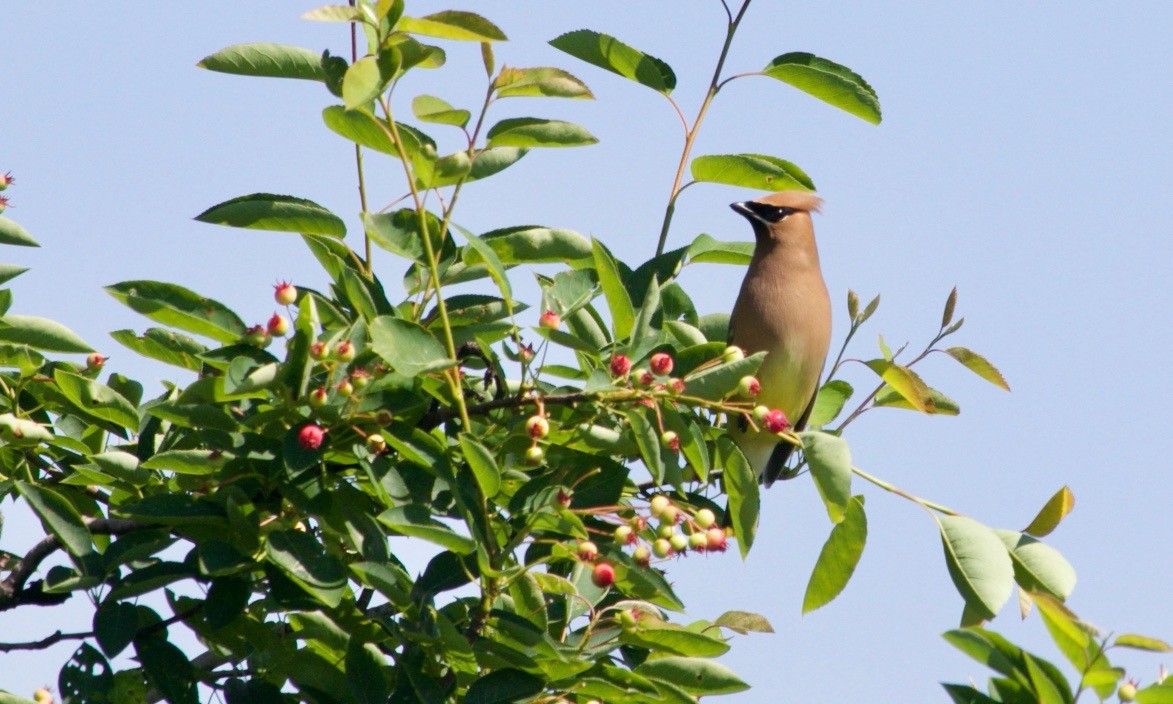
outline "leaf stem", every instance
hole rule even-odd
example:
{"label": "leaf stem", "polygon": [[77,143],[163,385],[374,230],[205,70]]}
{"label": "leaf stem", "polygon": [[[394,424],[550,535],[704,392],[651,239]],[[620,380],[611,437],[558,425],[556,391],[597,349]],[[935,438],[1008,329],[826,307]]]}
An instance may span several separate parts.
{"label": "leaf stem", "polygon": [[959,516],[960,514],[940,504],[923,499],[902,490],[889,483],[874,476],[852,465],[851,471],[858,476],[891,493],[895,494],[911,501],[927,509],[951,516]]}
{"label": "leaf stem", "polygon": [[[359,196],[362,212],[366,213],[368,208],[362,150],[361,146],[355,143],[355,156]],[[372,240],[364,230],[364,256],[365,262],[362,267],[368,278],[373,277],[372,252]],[[356,23],[350,23],[350,32],[352,64],[357,61],[357,27]],[[357,0],[349,0],[349,6],[354,7]]]}
{"label": "leaf stem", "polygon": [[[697,134],[713,100],[719,91],[722,84],[720,77],[735,34],[752,0],[745,0],[735,17],[731,15],[727,25],[727,34],[708,90],[693,124],[686,132],[685,142],[666,208],[656,251],[656,257],[663,253],[674,213],[676,200],[681,191],[681,184]],[[729,11],[726,4],[727,16]]]}

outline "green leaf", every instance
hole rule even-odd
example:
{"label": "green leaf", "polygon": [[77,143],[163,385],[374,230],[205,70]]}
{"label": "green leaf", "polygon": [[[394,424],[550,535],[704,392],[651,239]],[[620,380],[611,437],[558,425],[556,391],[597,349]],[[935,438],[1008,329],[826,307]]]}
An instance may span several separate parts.
{"label": "green leaf", "polygon": [[973,608],[984,618],[993,618],[1009,597],[1014,586],[1014,568],[1006,547],[994,531],[972,519],[960,516],[935,516],[940,528],[946,560],[950,575],[956,587],[965,600],[968,607]]}
{"label": "green leaf", "polygon": [[878,359],[864,362],[916,410],[926,413],[930,413],[928,390],[918,376],[905,367],[883,359]]}
{"label": "green leaf", "polygon": [[34,446],[42,442],[49,442],[54,440],[54,435],[44,426],[34,421],[24,418],[19,418],[11,413],[2,413],[0,417],[0,438],[10,444],[22,446]]}
{"label": "green leaf", "polygon": [[[362,217],[366,234],[375,244],[388,251],[418,263],[426,262],[426,254],[420,227],[420,220],[418,212],[412,209],[401,209],[390,213],[363,213]],[[425,213],[428,233],[433,242],[433,247],[439,250],[440,246],[438,237],[441,225],[440,219],[430,212]]]}
{"label": "green leaf", "polygon": [[742,377],[756,374],[765,358],[766,352],[760,352],[734,362],[719,364],[705,368],[698,372],[690,374],[684,377],[687,395],[709,400],[720,400],[734,391]]}
{"label": "green leaf", "polygon": [[831,380],[822,386],[818,393],[812,413],[807,424],[812,427],[822,427],[833,421],[841,412],[844,405],[852,396],[854,389],[848,382],[840,380]]}
{"label": "green leaf", "polygon": [[744,635],[750,632],[774,633],[774,629],[765,617],[755,613],[735,610],[725,612],[713,621],[713,625],[724,627]]}
{"label": "green leaf", "polygon": [[471,265],[483,262],[492,278],[507,301],[512,299],[513,293],[504,264],[491,245],[482,238],[462,228],[456,228],[467,239],[470,248],[464,258],[466,264]]}
{"label": "green leaf", "polygon": [[171,471],[178,474],[199,475],[205,475],[213,473],[223,466],[225,461],[221,453],[205,450],[169,450],[158,453],[141,463],[140,467],[147,469]]}
{"label": "green leaf", "polygon": [[237,577],[227,576],[214,578],[208,591],[204,606],[203,615],[209,627],[216,630],[226,626],[242,614],[247,606],[252,593],[252,585],[249,580]]}
{"label": "green leaf", "polygon": [[385,657],[376,645],[364,642],[356,636],[352,636],[347,647],[344,664],[351,696],[357,704],[386,704],[390,695],[390,685],[384,671]]}
{"label": "green leaf", "polygon": [[[936,415],[956,416],[960,413],[959,405],[954,401],[937,390],[924,385],[923,392],[927,412]],[[877,407],[899,408],[911,410],[919,410],[910,403],[898,392],[890,386],[885,385],[876,395],[872,403]]]}
{"label": "green leaf", "polygon": [[107,657],[113,658],[124,650],[132,641],[138,630],[138,620],[137,607],[132,603],[110,599],[106,599],[98,606],[93,619],[93,628],[98,644]]}
{"label": "green leaf", "polygon": [[212,207],[195,217],[195,221],[241,228],[325,235],[342,238],[346,232],[345,224],[339,217],[313,201],[282,195],[259,193],[235,198]]}
{"label": "green leaf", "polygon": [[646,618],[640,622],[638,629],[630,632],[624,632],[619,639],[625,643],[674,655],[696,657],[717,657],[729,651],[729,645],[724,640],[690,630],[678,625],[650,618]]}
{"label": "green leaf", "polygon": [[755,246],[753,242],[747,241],[735,241],[731,242],[719,241],[706,234],[701,233],[687,248],[687,256],[690,263],[710,263],[740,265],[748,265],[751,261]]}
{"label": "green leaf", "polygon": [[155,637],[135,640],[136,654],[149,683],[154,686],[169,704],[195,704],[199,701],[193,667],[181,650],[167,640]]}
{"label": "green leaf", "polygon": [[212,71],[238,75],[325,81],[325,76],[320,55],[303,48],[273,43],[249,43],[230,46],[202,59],[196,66]]}
{"label": "green leaf", "polygon": [[124,346],[142,356],[195,372],[201,369],[202,363],[198,355],[207,351],[206,347],[187,336],[162,328],[149,328],[140,335],[136,335],[133,330],[126,329],[110,332],[111,337]]}
{"label": "green leaf", "polygon": [[69,329],[57,322],[39,317],[9,314],[0,317],[0,341],[27,345],[35,349],[55,352],[72,353],[85,353],[94,351],[87,343]]}
{"label": "green leaf", "polygon": [[550,45],[574,57],[651,88],[667,95],[676,87],[676,77],[669,65],[626,44],[611,36],[590,30],[583,29],[564,34],[550,41]]}
{"label": "green leaf", "polygon": [[550,67],[522,68],[504,67],[492,83],[498,98],[511,97],[554,97],[588,99],[595,98],[588,87],[580,80],[564,70]]}
{"label": "green leaf", "polygon": [[612,256],[598,240],[592,239],[592,254],[595,268],[610,311],[616,339],[620,340],[630,336],[634,326],[635,312],[632,303],[619,272],[619,268]]}
{"label": "green leaf", "polygon": [[412,100],[412,111],[415,116],[422,121],[431,123],[452,125],[460,127],[464,127],[469,121],[471,114],[468,110],[457,109],[440,98],[428,95],[421,95]]}
{"label": "green leaf", "polygon": [[130,308],[157,322],[211,338],[228,344],[238,342],[245,330],[244,324],[237,315],[221,303],[174,284],[140,280],[124,282],[105,287],[105,291]]}
{"label": "green leaf", "polygon": [[14,484],[19,494],[26,500],[45,528],[54,535],[71,555],[78,556],[87,555],[93,551],[93,541],[82,517],[75,507],[57,491],[17,480]]}
{"label": "green leaf", "polygon": [[1173,646],[1159,639],[1141,635],[1128,633],[1130,634],[1121,634],[1114,639],[1112,645],[1153,652],[1173,652]]}
{"label": "green leaf", "polygon": [[793,163],[774,157],[755,154],[731,154],[727,155],[708,155],[697,157],[691,163],[692,178],[696,181],[722,184],[768,191],[793,190],[814,191],[815,187],[809,176]]}
{"label": "green leaf", "polygon": [[1064,601],[1071,594],[1076,582],[1076,574],[1069,562],[1055,549],[1025,534],[1009,530],[994,531],[1003,542],[1010,554],[1013,564],[1016,581],[1023,588],[1033,592],[1042,590]]}
{"label": "green leaf", "polygon": [[851,482],[852,474],[850,453],[847,443],[843,438],[820,432],[804,432],[799,434],[803,441],[803,449],[805,457],[810,466],[811,475],[824,502],[829,516],[834,523],[842,522],[851,499]]}
{"label": "green leaf", "polygon": [[416,323],[388,316],[380,316],[370,324],[371,344],[373,351],[391,365],[394,370],[406,376],[416,376],[452,366],[456,362],[448,358],[443,348],[433,335]]}
{"label": "green leaf", "polygon": [[595,144],[599,141],[584,128],[576,124],[563,121],[524,117],[522,118],[509,118],[496,123],[487,133],[488,147],[571,147]]}
{"label": "green leaf", "polygon": [[657,483],[663,482],[665,475],[665,467],[661,453],[659,434],[639,409],[632,409],[624,413],[633,437],[641,456],[653,479]]}
{"label": "green leaf", "polygon": [[863,553],[867,535],[867,523],[862,496],[855,496],[848,505],[843,520],[835,525],[821,551],[807,586],[802,608],[803,615],[824,606],[838,596],[847,585]]}
{"label": "green leaf", "polygon": [[39,243],[25,230],[19,224],[8,218],[0,216],[0,245],[12,245],[17,246],[40,247]]}
{"label": "green leaf", "polygon": [[364,17],[358,8],[345,5],[325,5],[303,13],[300,18],[310,21],[325,22],[362,22]]}
{"label": "green leaf", "polygon": [[497,148],[484,149],[476,153],[475,157],[471,165],[467,181],[474,181],[487,178],[507,168],[517,162],[528,153],[527,149],[512,147],[499,147]]}
{"label": "green leaf", "polygon": [[985,358],[964,347],[952,347],[945,350],[947,354],[982,378],[1009,392],[1010,388],[999,370]]}
{"label": "green leaf", "polygon": [[739,448],[726,434],[718,438],[716,449],[718,464],[724,467],[723,481],[725,490],[728,496],[728,509],[740,553],[743,559],[747,556],[755,538],[759,517],[760,499],[758,478]]}
{"label": "green leaf", "polygon": [[281,530],[268,534],[265,551],[267,560],[282,570],[286,576],[321,603],[331,608],[337,607],[348,592],[346,574],[342,565],[337,559],[326,553],[321,543],[308,533],[295,530]]}
{"label": "green leaf", "polygon": [[879,124],[882,118],[877,95],[864,79],[846,67],[805,52],[792,52],[777,57],[770,62],[763,71],[765,75],[784,82],[825,102],[873,124]]}
{"label": "green leaf", "polygon": [[460,433],[459,439],[466,461],[476,477],[477,482],[486,498],[491,498],[497,494],[500,488],[501,478],[500,470],[491,452],[475,438],[467,433]]}
{"label": "green leaf", "polygon": [[442,546],[459,555],[471,554],[476,548],[475,543],[469,538],[455,532],[446,525],[432,518],[427,509],[422,506],[412,504],[388,509],[377,516],[378,521],[400,534],[424,539]]}
{"label": "green leaf", "polygon": [[544,682],[535,676],[521,670],[510,668],[504,668],[488,673],[472,683],[464,697],[464,704],[506,704],[532,698],[544,689]]}
{"label": "green leaf", "polygon": [[1065,485],[1051,497],[1028,526],[1022,531],[1038,537],[1044,537],[1052,532],[1069,512],[1074,508],[1075,502],[1074,493]]}
{"label": "green leaf", "polygon": [[700,658],[671,656],[648,661],[633,669],[636,674],[650,679],[662,681],[677,685],[693,695],[703,696],[734,693],[746,690],[750,687],[728,668],[721,664]]}
{"label": "green leaf", "polygon": [[999,700],[994,699],[973,687],[967,685],[951,684],[943,683],[942,686],[949,695],[954,704],[1000,704]]}
{"label": "green leaf", "polygon": [[402,17],[395,29],[408,33],[455,40],[482,42],[506,41],[507,37],[500,29],[487,19],[474,13],[461,11],[444,11],[420,18]]}
{"label": "green leaf", "polygon": [[392,77],[391,72],[385,71],[378,56],[367,56],[360,59],[347,68],[342,80],[341,93],[346,108],[352,110],[366,106],[380,95],[387,86]]}
{"label": "green leaf", "polygon": [[27,268],[9,264],[0,264],[0,284],[6,283],[26,272],[30,269]]}
{"label": "green leaf", "polygon": [[481,239],[490,245],[504,264],[511,265],[526,263],[559,263],[592,257],[592,242],[579,233],[569,230],[527,225],[494,230],[482,235]]}
{"label": "green leaf", "polygon": [[341,136],[355,143],[398,158],[399,155],[388,129],[383,128],[378,118],[363,110],[347,110],[344,106],[334,105],[325,108],[322,113],[322,118],[327,127]]}
{"label": "green leaf", "polygon": [[1173,683],[1167,682],[1162,684],[1153,684],[1137,691],[1135,701],[1139,704],[1173,704]]}
{"label": "green leaf", "polygon": [[69,373],[62,369],[55,369],[53,376],[61,393],[75,406],[89,415],[130,430],[137,430],[140,418],[134,405],[110,387],[76,374]]}

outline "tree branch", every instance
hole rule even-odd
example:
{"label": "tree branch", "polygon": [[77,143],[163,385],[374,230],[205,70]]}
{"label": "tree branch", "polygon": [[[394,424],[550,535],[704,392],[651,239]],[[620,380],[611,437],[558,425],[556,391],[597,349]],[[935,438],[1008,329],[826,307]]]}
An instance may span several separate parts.
{"label": "tree branch", "polygon": [[59,630],[54,633],[42,639],[36,641],[9,643],[0,643],[0,652],[7,652],[21,650],[42,650],[64,640],[76,640],[88,638],[94,636],[93,632],[65,633]]}

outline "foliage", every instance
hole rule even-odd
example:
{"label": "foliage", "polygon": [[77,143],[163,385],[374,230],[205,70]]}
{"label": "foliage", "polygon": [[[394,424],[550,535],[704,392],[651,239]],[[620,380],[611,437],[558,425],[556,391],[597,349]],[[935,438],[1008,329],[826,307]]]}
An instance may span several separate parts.
{"label": "foliage", "polygon": [[[326,127],[354,145],[362,204],[360,252],[348,246],[346,220],[306,198],[256,192],[215,205],[196,217],[205,223],[298,234],[330,280],[325,290],[280,284],[275,294],[285,313],[254,327],[215,299],[171,283],[128,280],[105,290],[155,326],[112,333],[117,343],[188,376],[149,399],[140,383],[104,369],[105,360],[62,324],[8,313],[12,293],[3,290],[0,338],[0,495],[21,500],[39,517],[47,534],[23,556],[0,552],[0,609],[59,604],[84,591],[96,604],[91,629],[0,646],[0,650],[37,649],[66,639],[82,640],[57,683],[66,702],[196,702],[203,687],[219,690],[228,702],[589,702],[683,702],[745,690],[747,683],[714,659],[727,652],[731,635],[772,629],[756,614],[732,610],[711,622],[680,620],[684,607],[664,575],[670,558],[725,551],[730,539],[747,556],[758,524],[759,482],[724,428],[731,422],[757,423],[753,399],[738,394],[763,359],[726,346],[727,315],[700,310],[676,278],[689,265],[746,265],[751,248],[701,235],[686,246],[665,252],[675,202],[686,187],[703,182],[766,190],[815,188],[807,173],[782,158],[753,154],[690,155],[707,109],[727,82],[755,74],[777,79],[871,123],[881,120],[876,91],[848,68],[804,52],[780,55],[758,72],[723,77],[724,61],[750,0],[730,14],[716,72],[686,139],[654,258],[634,266],[617,259],[603,242],[555,227],[519,226],[476,235],[453,219],[462,188],[517,164],[530,149],[591,145],[597,141],[586,127],[534,116],[498,116],[512,97],[593,98],[586,83],[562,68],[496,66],[502,30],[480,15],[454,10],[409,17],[401,0],[361,1],[307,12],[309,20],[344,23],[366,40],[367,54],[345,58],[272,43],[237,45],[208,56],[198,65],[215,72],[322,82],[332,99],[321,114]],[[864,550],[868,526],[856,476],[929,510],[941,535],[947,569],[963,599],[962,629],[948,636],[972,654],[983,648],[1013,662],[1007,672],[992,653],[983,660],[1035,697],[1052,668],[975,627],[995,616],[1017,585],[1036,602],[1068,657],[1082,657],[1096,692],[1111,691],[1106,658],[1060,604],[1074,587],[1074,572],[1060,554],[1041,542],[1072,507],[1065,487],[1023,531],[997,531],[935,503],[911,495],[853,465],[843,431],[864,413],[884,406],[952,416],[959,407],[912,368],[932,353],[943,353],[998,386],[1009,388],[993,364],[967,348],[937,346],[959,330],[953,291],[934,339],[909,361],[881,341],[880,356],[863,362],[876,387],[860,397],[844,378],[845,350],[878,306],[848,294],[850,329],[819,395],[809,431],[781,435],[807,450],[785,477],[811,476],[826,506],[831,532],[812,574],[802,609],[824,607],[845,588]],[[445,41],[479,42],[488,84],[482,103],[466,108],[423,94],[409,103],[417,123],[464,133],[467,148],[441,156],[434,138],[393,110],[392,96],[404,75],[445,66]],[[675,108],[676,75],[666,63],[599,32],[578,29],[550,43],[575,58],[657,91]],[[373,151],[403,168],[407,208],[369,208],[362,159]],[[515,298],[511,278],[520,266],[559,263],[556,273],[536,273],[542,299],[528,304]],[[387,286],[372,265],[373,246],[397,256],[405,294]],[[434,545],[434,556],[418,575],[396,556],[404,538]],[[13,221],[0,217],[0,242],[35,247],[35,240]],[[207,651],[192,656],[173,644],[180,626],[191,631]],[[986,701],[980,695],[949,686],[955,701]],[[1119,636],[1115,645],[1152,646],[1153,639]],[[542,314],[533,328],[518,322],[526,312]],[[68,563],[42,568],[60,550]],[[59,356],[88,353],[84,364]]]}

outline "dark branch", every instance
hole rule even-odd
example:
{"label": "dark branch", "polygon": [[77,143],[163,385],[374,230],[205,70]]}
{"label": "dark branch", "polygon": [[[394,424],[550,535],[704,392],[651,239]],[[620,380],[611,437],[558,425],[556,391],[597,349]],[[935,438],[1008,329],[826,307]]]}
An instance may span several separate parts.
{"label": "dark branch", "polygon": [[93,632],[65,633],[59,630],[54,633],[40,640],[35,641],[11,643],[0,643],[0,652],[7,652],[21,650],[42,650],[64,640],[76,640],[88,638],[94,636]]}

